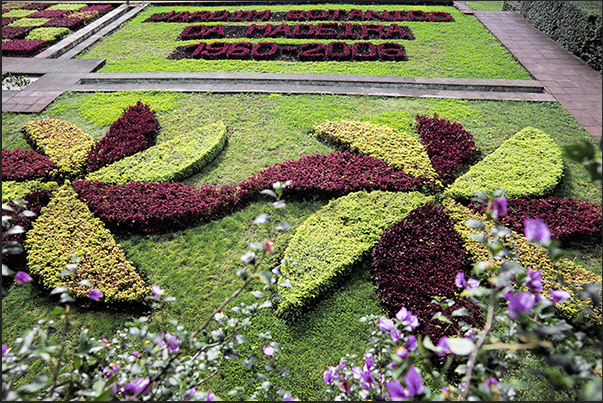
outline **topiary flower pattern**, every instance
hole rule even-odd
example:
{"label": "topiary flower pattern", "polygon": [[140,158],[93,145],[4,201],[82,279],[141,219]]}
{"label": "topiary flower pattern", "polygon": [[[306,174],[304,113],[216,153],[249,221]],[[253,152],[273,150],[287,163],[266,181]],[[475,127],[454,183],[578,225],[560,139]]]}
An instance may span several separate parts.
{"label": "topiary flower pattern", "polygon": [[[226,143],[226,128],[220,121],[165,144],[154,145],[160,127],[149,106],[139,102],[126,109],[99,143],[70,123],[50,119],[28,122],[23,133],[37,154],[23,159],[24,150],[3,151],[3,194],[49,203],[44,208],[36,206],[39,217],[23,227],[28,229],[25,239],[28,272],[48,288],[65,287],[78,298],[90,298],[90,289],[98,290],[93,299],[109,303],[142,302],[152,291],[112,237],[111,233],[160,233],[193,226],[225,216],[262,197],[259,193],[276,182],[291,182],[284,194],[291,199],[318,197],[331,201],[299,227],[284,252],[284,259],[297,262],[282,269],[292,288],[284,288],[277,314],[291,319],[300,315],[313,302],[326,296],[354,266],[370,255],[374,280],[384,309],[393,316],[403,306],[411,307],[425,324],[416,331],[435,337],[460,333],[464,321],[458,320],[445,326],[429,321],[439,310],[430,300],[434,297],[458,299],[459,289],[454,283],[457,272],[469,277],[471,263],[482,259],[484,254],[471,239],[465,221],[482,213],[475,205],[466,206],[476,191],[492,192],[502,188],[511,199],[508,223],[517,231],[517,221],[532,217],[524,199],[541,201],[536,212],[546,219],[555,215],[546,206],[572,205],[577,201],[546,198],[564,174],[560,149],[543,131],[527,127],[503,143],[496,151],[475,164],[477,151],[472,135],[460,124],[436,116],[417,115],[417,138],[383,126],[353,121],[325,122],[315,127],[314,135],[338,149],[327,155],[317,154],[275,164],[235,186],[200,185],[192,186],[181,183],[216,157]],[[539,249],[526,250],[529,264],[543,268],[543,278],[552,283],[564,278],[570,287],[589,282],[601,282],[601,278],[568,261],[552,262]],[[584,213],[575,230],[585,237],[601,229],[601,204],[581,202]],[[571,236],[571,223],[547,220],[556,233]],[[480,323],[479,308],[467,305],[474,322]],[[588,320],[601,324],[601,312],[596,312]],[[564,311],[570,319],[577,314],[569,309]]]}

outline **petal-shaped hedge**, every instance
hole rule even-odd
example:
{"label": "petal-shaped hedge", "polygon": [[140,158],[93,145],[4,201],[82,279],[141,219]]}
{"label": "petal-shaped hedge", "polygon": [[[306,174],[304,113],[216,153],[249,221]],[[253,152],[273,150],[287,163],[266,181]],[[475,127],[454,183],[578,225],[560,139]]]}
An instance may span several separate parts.
{"label": "petal-shaped hedge", "polygon": [[84,132],[72,123],[55,119],[42,119],[28,122],[23,129],[26,140],[31,144],[34,149],[47,156],[58,166],[60,172],[69,176],[74,175],[78,175],[84,172],[86,160],[89,153],[94,146],[95,142],[91,136]]}
{"label": "petal-shaped hedge", "polygon": [[149,105],[138,102],[134,105],[129,106],[117,120],[111,124],[107,133],[95,146],[87,158],[87,168],[89,173],[102,167],[128,156],[132,155],[149,147],[155,143],[156,136],[159,130],[159,124],[155,117],[154,111],[151,110]]}
{"label": "petal-shaped hedge", "polygon": [[314,127],[315,135],[319,138],[338,145],[342,145],[348,148],[353,152],[359,152],[380,159],[393,168],[401,170],[411,177],[425,177],[435,179],[437,175],[432,166],[428,155],[421,143],[411,136],[388,127],[367,122],[353,121],[328,121]]}
{"label": "petal-shaped hedge", "polygon": [[[525,219],[540,218],[548,225],[552,238],[562,241],[576,241],[596,235],[600,237],[603,224],[602,207],[601,203],[592,203],[587,201],[568,198],[551,197],[534,199],[527,197],[516,199],[507,199],[508,212],[501,220],[502,224],[519,233],[523,232]],[[485,204],[471,202],[468,207],[473,210],[484,214],[486,208]]]}
{"label": "petal-shaped hedge", "polygon": [[539,197],[551,192],[561,179],[563,172],[563,163],[561,149],[546,133],[534,128],[526,127],[505,141],[498,149],[470,168],[468,172],[460,177],[446,190],[444,194],[455,198],[468,200],[472,198],[477,191],[491,193],[499,189],[504,189],[506,197],[517,198],[526,195]]}
{"label": "petal-shaped hedge", "polygon": [[[559,289],[567,290],[572,296],[571,303],[567,302],[557,305],[563,316],[573,320],[583,314],[589,322],[599,326],[603,324],[601,304],[591,313],[587,312],[592,305],[590,300],[582,300],[577,296],[584,284],[601,284],[602,277],[585,269],[577,264],[565,258],[554,261],[550,260],[546,249],[527,241],[523,235],[513,232],[514,245],[520,258],[519,262],[526,270],[529,266],[534,270],[542,271],[543,287],[549,291]],[[445,210],[455,222],[455,227],[461,236],[466,249],[472,262],[489,260],[486,248],[481,244],[471,239],[468,235],[479,232],[466,226],[467,219],[478,219],[486,223],[485,233],[490,233],[494,225],[492,221],[487,221],[484,215],[472,211],[468,208],[448,198],[443,203]]]}
{"label": "petal-shaped hedge", "polygon": [[6,204],[13,201],[21,198],[27,194],[43,190],[47,190],[53,192],[58,186],[57,182],[44,182],[37,180],[30,181],[21,182],[11,181],[2,181],[2,203]]}
{"label": "petal-shaped hedge", "polygon": [[160,182],[176,182],[181,181],[196,173],[215,158],[223,148],[227,140],[226,127],[221,121],[210,125],[199,128],[194,133],[185,133],[173,139],[149,148],[136,154],[129,156],[89,174],[86,178],[87,180],[118,184],[125,184],[131,181]]}
{"label": "petal-shaped hedge", "polygon": [[20,149],[9,150],[4,148],[2,151],[2,179],[10,181],[23,181],[38,178],[46,178],[57,168],[56,164],[50,160],[47,156],[28,150]]}
{"label": "petal-shaped hedge", "polygon": [[[27,234],[25,246],[30,274],[37,276],[45,287],[52,288],[59,286],[66,288],[73,297],[85,298],[90,289],[79,282],[86,280],[95,288],[101,291],[106,302],[142,302],[150,292],[149,286],[144,281],[101,221],[93,215],[85,204],[78,199],[70,184],[66,183],[56,192],[54,197],[33,224],[32,228]],[[71,254],[75,254],[81,260],[78,264],[76,274],[71,276],[61,276],[61,271],[65,270],[67,264],[72,263]]]}
{"label": "petal-shaped hedge", "polygon": [[[396,223],[384,231],[372,254],[373,259],[372,266],[373,278],[378,290],[379,297],[382,305],[392,318],[403,306],[418,317],[420,325],[416,330],[417,334],[428,335],[434,342],[445,336],[455,336],[460,332],[461,321],[478,327],[482,317],[480,308],[459,297],[460,289],[454,284],[458,271],[470,276],[470,266],[463,247],[460,236],[454,227],[454,221],[444,212],[443,207],[428,203],[413,210],[403,220]],[[457,303],[443,311],[440,305],[431,302],[435,296],[453,299]],[[453,321],[445,327],[432,317],[438,313],[442,313]],[[464,306],[473,316],[451,317],[452,311]]]}
{"label": "petal-shaped hedge", "polygon": [[413,209],[433,199],[417,192],[405,193],[374,191],[369,193],[361,191],[334,200],[306,220],[296,231],[284,253],[284,258],[297,264],[286,265],[281,269],[284,275],[292,284],[292,288],[282,288],[281,293],[283,297],[278,306],[277,314],[289,319],[297,317],[302,313],[304,307],[328,293],[341,277],[350,271],[352,267],[366,257],[377,242],[384,229],[403,218]]}

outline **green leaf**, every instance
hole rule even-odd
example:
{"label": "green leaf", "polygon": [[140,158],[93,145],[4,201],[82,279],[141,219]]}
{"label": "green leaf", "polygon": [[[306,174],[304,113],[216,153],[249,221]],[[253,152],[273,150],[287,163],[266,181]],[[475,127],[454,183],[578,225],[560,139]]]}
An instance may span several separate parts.
{"label": "green leaf", "polygon": [[44,375],[41,375],[37,376],[32,380],[30,384],[28,384],[21,386],[18,390],[22,392],[32,393],[41,390],[45,385],[47,381],[47,377]]}
{"label": "green leaf", "polygon": [[473,218],[466,221],[466,225],[471,228],[481,230],[485,228],[485,224],[480,220],[476,219],[474,219]]}
{"label": "green leaf", "polygon": [[470,316],[470,314],[468,310],[465,308],[463,307],[453,311],[451,315],[452,317],[461,316]]}
{"label": "green leaf", "polygon": [[471,339],[463,338],[448,338],[446,341],[450,349],[453,354],[462,356],[471,354],[475,346]]}

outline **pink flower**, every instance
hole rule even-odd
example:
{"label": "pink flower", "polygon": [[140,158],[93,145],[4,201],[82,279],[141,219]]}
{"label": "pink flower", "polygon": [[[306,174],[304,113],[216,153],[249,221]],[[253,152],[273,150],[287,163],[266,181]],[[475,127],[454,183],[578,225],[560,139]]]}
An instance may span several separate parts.
{"label": "pink flower", "polygon": [[22,271],[18,271],[16,274],[15,279],[18,283],[23,284],[28,283],[26,282],[32,281],[32,277],[30,276],[26,273]]}

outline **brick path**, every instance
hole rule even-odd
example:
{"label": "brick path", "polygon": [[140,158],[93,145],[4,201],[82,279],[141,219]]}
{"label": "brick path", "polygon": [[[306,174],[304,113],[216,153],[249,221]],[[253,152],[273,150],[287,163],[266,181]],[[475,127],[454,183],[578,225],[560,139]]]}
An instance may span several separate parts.
{"label": "brick path", "polygon": [[22,91],[2,91],[2,110],[16,112],[40,112],[64,91],[108,91],[153,89],[177,91],[321,93],[424,97],[442,97],[476,99],[503,99],[533,101],[558,101],[592,137],[601,138],[602,126],[602,79],[601,74],[561,47],[526,21],[517,11],[471,11],[462,1],[453,3],[462,12],[473,15],[492,32],[517,60],[531,73],[535,80],[486,80],[368,76],[216,73],[94,73],[105,61],[97,59],[72,59],[79,53],[103,36],[111,32],[146,7],[146,3],[121,6],[101,21],[76,33],[33,59],[2,58],[2,73],[40,74],[40,78]]}

